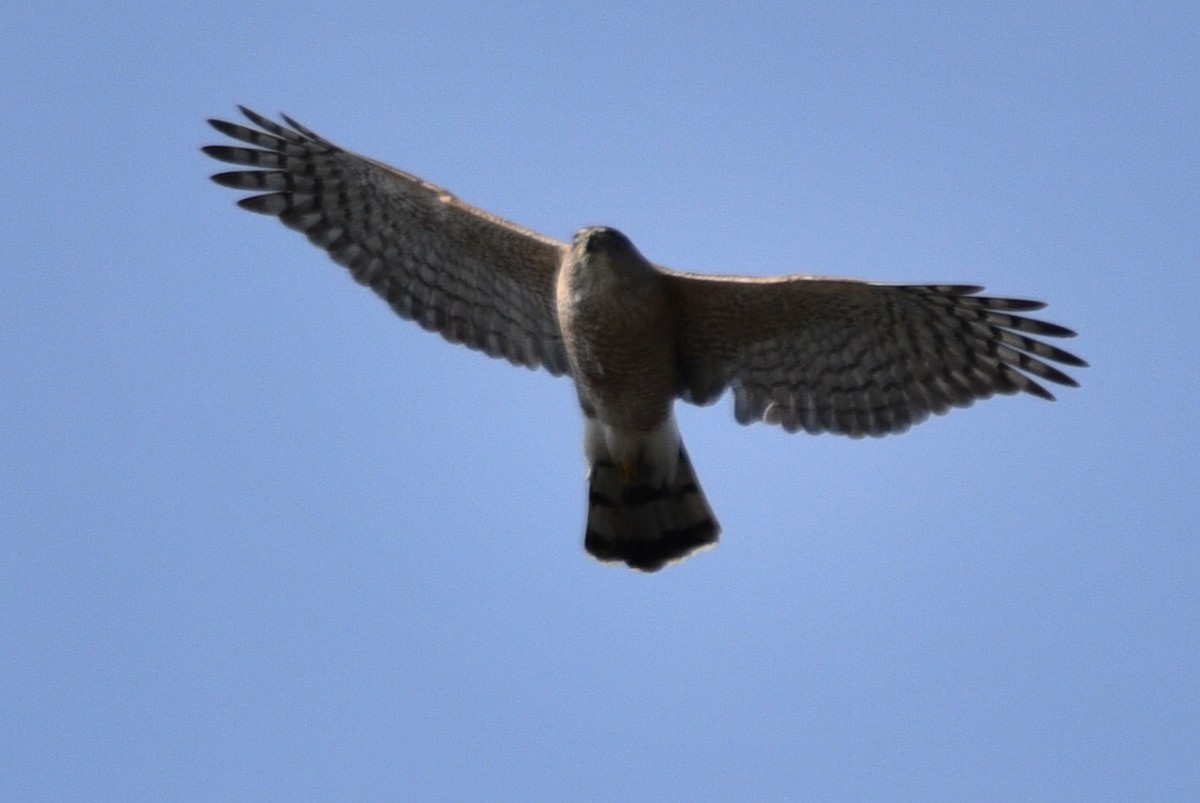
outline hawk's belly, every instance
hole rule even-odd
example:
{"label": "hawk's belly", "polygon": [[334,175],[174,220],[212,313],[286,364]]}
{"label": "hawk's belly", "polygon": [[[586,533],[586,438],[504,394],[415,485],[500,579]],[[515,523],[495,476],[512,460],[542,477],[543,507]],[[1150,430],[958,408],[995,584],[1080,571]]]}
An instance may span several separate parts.
{"label": "hawk's belly", "polygon": [[581,403],[586,412],[613,428],[634,432],[651,432],[667,420],[678,387],[672,318],[664,296],[653,286],[637,287],[619,286],[608,292],[594,283],[580,290],[559,293],[559,318],[566,350]]}

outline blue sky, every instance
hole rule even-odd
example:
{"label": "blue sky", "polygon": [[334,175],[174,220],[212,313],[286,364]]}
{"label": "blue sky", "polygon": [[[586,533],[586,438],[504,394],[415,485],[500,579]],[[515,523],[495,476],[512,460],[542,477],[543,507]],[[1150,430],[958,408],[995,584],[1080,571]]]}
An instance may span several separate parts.
{"label": "blue sky", "polygon": [[[0,796],[9,799],[433,798],[454,799],[1196,799],[1200,792],[1200,429],[1195,422],[1200,256],[1200,16],[1194,4],[780,4],[768,8],[569,4],[233,4],[35,4],[6,12],[0,121],[5,146],[0,293],[0,656]],[[1048,300],[1047,318],[1081,332],[1069,346],[1092,363],[1054,404],[1006,397],[936,419],[900,437],[860,442],[736,425],[729,400],[677,412],[690,453],[725,531],[719,548],[652,576],[594,564],[581,550],[584,498],[581,426],[570,384],[450,346],[393,315],[308,243],[275,222],[237,210],[198,146],[220,140],[203,119],[235,114],[234,104],[287,112],[337,142],[443,185],[470,202],[561,239],[583,224],[618,225],[650,259],[680,269],[761,274],[809,272],[885,280],[979,282],[995,293]]]}

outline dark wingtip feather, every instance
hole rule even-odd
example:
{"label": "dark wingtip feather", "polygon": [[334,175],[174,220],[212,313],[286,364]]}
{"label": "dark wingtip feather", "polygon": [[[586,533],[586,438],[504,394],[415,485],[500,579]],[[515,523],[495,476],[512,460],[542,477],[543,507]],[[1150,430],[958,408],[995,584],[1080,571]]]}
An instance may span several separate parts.
{"label": "dark wingtip feather", "polygon": [[286,114],[281,114],[281,118],[295,130],[308,137],[319,140],[321,139],[318,135]]}
{"label": "dark wingtip feather", "polygon": [[1035,327],[1029,330],[1037,334],[1045,336],[1068,338],[1076,337],[1077,333],[1073,330],[1063,326],[1043,321],[1029,321]]}
{"label": "dark wingtip feather", "polygon": [[263,157],[271,152],[239,146],[217,145],[208,145],[201,148],[202,152],[214,159],[227,163],[257,167],[255,156]]}
{"label": "dark wingtip feather", "polygon": [[244,182],[245,171],[231,171],[214,174],[209,178],[218,185],[235,189],[245,189],[245,180]]}
{"label": "dark wingtip feather", "polygon": [[1085,368],[1090,367],[1088,362],[1072,353],[1059,350],[1055,358],[1058,362],[1075,367]]}
{"label": "dark wingtip feather", "polygon": [[1036,370],[1037,375],[1063,386],[1075,387],[1079,386],[1077,380],[1061,371],[1044,363],[1040,363],[1040,368]]}
{"label": "dark wingtip feather", "polygon": [[952,285],[917,285],[917,288],[929,292],[948,295],[959,296],[971,296],[983,291],[985,287],[981,285],[954,284]]}
{"label": "dark wingtip feather", "polygon": [[264,116],[243,105],[239,104],[237,108],[248,120],[258,125],[263,126],[264,123],[271,124],[274,122]]}
{"label": "dark wingtip feather", "polygon": [[[254,195],[240,199],[236,202],[239,207],[245,210],[271,216],[280,216],[289,211],[288,199],[284,193],[275,192],[266,194]],[[283,219],[284,225],[290,225],[288,219]]]}
{"label": "dark wingtip feather", "polygon": [[234,139],[242,141],[246,141],[249,134],[257,133],[240,124],[218,119],[209,119],[208,121],[211,126],[219,132]]}
{"label": "dark wingtip feather", "polygon": [[1044,309],[1048,303],[1036,300],[1015,298],[981,298],[977,300],[983,302],[991,309],[1007,311],[1035,311]]}
{"label": "dark wingtip feather", "polygon": [[1024,385],[1021,389],[1035,396],[1051,402],[1056,401],[1056,397],[1042,385],[1026,376]]}

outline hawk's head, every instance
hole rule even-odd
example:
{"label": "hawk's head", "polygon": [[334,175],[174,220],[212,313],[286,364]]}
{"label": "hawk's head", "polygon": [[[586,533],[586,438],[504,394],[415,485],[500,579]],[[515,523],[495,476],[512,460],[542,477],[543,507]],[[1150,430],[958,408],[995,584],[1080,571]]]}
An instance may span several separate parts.
{"label": "hawk's head", "polygon": [[623,234],[614,228],[602,226],[583,227],[574,234],[573,245],[587,255],[603,254],[614,257],[624,253],[637,252],[630,240]]}
{"label": "hawk's head", "polygon": [[600,226],[580,228],[574,236],[572,249],[576,263],[586,263],[589,273],[593,275],[607,273],[615,278],[643,278],[654,273],[654,268],[650,265],[626,236],[615,228]]}

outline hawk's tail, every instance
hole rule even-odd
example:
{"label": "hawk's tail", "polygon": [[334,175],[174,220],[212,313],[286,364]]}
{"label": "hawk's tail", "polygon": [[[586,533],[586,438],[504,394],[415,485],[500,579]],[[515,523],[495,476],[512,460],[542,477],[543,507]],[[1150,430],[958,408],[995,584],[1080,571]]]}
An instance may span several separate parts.
{"label": "hawk's tail", "polygon": [[717,541],[720,528],[701,489],[685,449],[680,445],[674,478],[656,482],[648,478],[647,466],[641,466],[631,481],[623,481],[619,468],[608,458],[597,460],[589,471],[588,513],[585,546],[589,554],[601,561],[623,561],[630,567],[644,571],[655,571]]}

